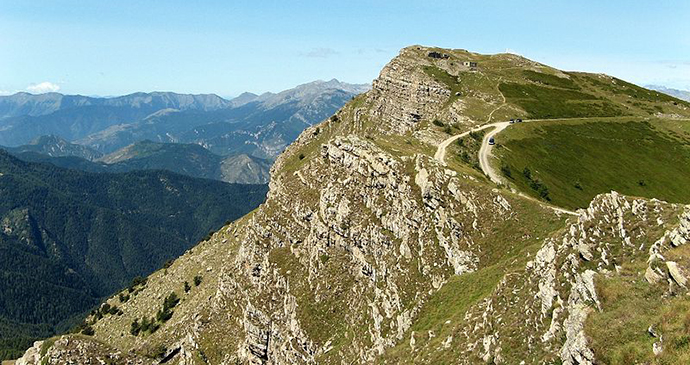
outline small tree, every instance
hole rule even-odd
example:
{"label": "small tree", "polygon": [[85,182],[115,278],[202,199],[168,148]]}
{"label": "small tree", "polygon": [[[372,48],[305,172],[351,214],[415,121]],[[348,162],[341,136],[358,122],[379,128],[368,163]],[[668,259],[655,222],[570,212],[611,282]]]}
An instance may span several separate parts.
{"label": "small tree", "polygon": [[157,320],[164,323],[165,322],[169,320],[172,317],[173,313],[170,309],[167,309],[165,308],[158,311],[156,317]]}
{"label": "small tree", "polygon": [[531,170],[527,167],[526,166],[523,170],[523,175],[527,180],[531,180],[532,179]]}
{"label": "small tree", "polygon": [[95,332],[91,325],[86,325],[82,330],[81,333],[88,336],[92,336],[96,333]]}
{"label": "small tree", "polygon": [[194,284],[195,286],[199,286],[202,282],[202,277],[200,275],[196,275],[194,278]]}
{"label": "small tree", "polygon": [[188,293],[191,289],[191,287],[187,281],[185,281],[184,284],[184,289],[185,293]]}
{"label": "small tree", "polygon": [[179,302],[179,300],[180,300],[175,292],[171,292],[169,296],[165,298],[163,306],[164,309],[171,309],[175,307]]}
{"label": "small tree", "polygon": [[138,336],[139,333],[141,329],[141,327],[138,321],[138,319],[136,319],[131,323],[130,332],[133,336]]}

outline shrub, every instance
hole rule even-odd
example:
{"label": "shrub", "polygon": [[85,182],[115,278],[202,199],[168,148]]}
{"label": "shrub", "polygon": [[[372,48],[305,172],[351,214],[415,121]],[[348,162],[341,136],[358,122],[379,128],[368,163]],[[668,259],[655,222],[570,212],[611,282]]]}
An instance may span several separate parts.
{"label": "shrub", "polygon": [[303,160],[305,157],[304,153],[300,153],[298,157],[299,157],[299,160]]}
{"label": "shrub", "polygon": [[532,178],[531,172],[529,168],[527,167],[526,166],[523,170],[523,175],[527,180],[531,180]]}
{"label": "shrub", "polygon": [[122,312],[120,310],[117,306],[111,306],[108,312],[109,314],[114,315]]}
{"label": "shrub", "polygon": [[167,321],[172,317],[173,313],[171,310],[167,309],[162,309],[157,312],[156,318],[158,321],[163,322],[163,323]]}
{"label": "shrub", "polygon": [[446,125],[443,122],[437,119],[435,119],[432,121],[432,125],[433,124],[436,126],[440,127],[444,127]]}
{"label": "shrub", "polygon": [[198,275],[194,277],[194,284],[195,286],[199,286],[202,282],[202,277],[199,275]]}
{"label": "shrub", "polygon": [[141,329],[141,327],[138,321],[138,319],[136,319],[131,323],[130,330],[130,334],[132,334],[134,336],[138,336],[139,333]]}
{"label": "shrub", "polygon": [[86,325],[82,330],[81,333],[88,336],[92,336],[96,333],[95,332],[91,325]]}
{"label": "shrub", "polygon": [[191,289],[191,287],[187,281],[185,281],[184,284],[184,289],[185,293],[188,293]]}
{"label": "shrub", "polygon": [[124,303],[128,301],[130,297],[128,294],[120,293],[119,295],[119,299],[121,303]]}
{"label": "shrub", "polygon": [[175,307],[179,302],[180,300],[176,294],[175,292],[171,292],[171,294],[167,297],[165,299],[163,304],[163,308],[166,309],[171,309]]}
{"label": "shrub", "polygon": [[143,317],[140,326],[140,332],[147,332],[152,333],[152,328],[154,328],[155,323],[155,319],[153,318],[149,319],[147,316]]}
{"label": "shrub", "polygon": [[173,263],[173,260],[168,260],[164,263],[163,268],[166,269],[167,269],[171,267]]}
{"label": "shrub", "polygon": [[128,288],[128,292],[131,293],[133,292],[136,287],[141,285],[142,286],[146,284],[147,280],[146,278],[139,276],[138,276],[133,279]]}
{"label": "shrub", "polygon": [[501,166],[501,171],[505,177],[512,178],[512,172],[510,166],[506,164],[505,164]]}

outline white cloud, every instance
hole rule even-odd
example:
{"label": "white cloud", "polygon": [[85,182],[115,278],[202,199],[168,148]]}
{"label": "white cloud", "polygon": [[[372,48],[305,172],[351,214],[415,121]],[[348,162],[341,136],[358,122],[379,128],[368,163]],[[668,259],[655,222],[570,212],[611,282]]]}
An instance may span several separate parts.
{"label": "white cloud", "polygon": [[13,94],[13,92],[5,90],[0,90],[0,96],[4,96]]}
{"label": "white cloud", "polygon": [[60,86],[54,83],[49,82],[45,81],[47,82],[43,82],[36,84],[29,85],[25,90],[31,93],[38,94],[52,92],[56,92],[60,90]]}

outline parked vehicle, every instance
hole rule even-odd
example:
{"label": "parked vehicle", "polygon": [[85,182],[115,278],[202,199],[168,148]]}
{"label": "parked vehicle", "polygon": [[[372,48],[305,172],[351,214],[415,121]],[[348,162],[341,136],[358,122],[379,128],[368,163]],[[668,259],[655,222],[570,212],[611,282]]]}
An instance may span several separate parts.
{"label": "parked vehicle", "polygon": [[495,145],[495,142],[494,137],[490,137],[489,141],[489,145]]}
{"label": "parked vehicle", "polygon": [[514,119],[510,119],[509,123],[510,121],[510,125],[511,124],[515,123],[515,120]]}
{"label": "parked vehicle", "polygon": [[524,122],[523,121],[523,120],[518,118],[516,121],[518,123]]}

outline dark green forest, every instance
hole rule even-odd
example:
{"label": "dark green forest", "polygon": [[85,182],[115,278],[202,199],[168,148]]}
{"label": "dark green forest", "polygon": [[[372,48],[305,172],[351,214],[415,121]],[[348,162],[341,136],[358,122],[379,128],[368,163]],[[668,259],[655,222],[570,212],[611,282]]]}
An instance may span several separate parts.
{"label": "dark green forest", "polygon": [[268,186],[232,184],[211,180],[193,178],[165,171],[139,171],[119,174],[86,172],[60,168],[47,164],[23,162],[0,150],[0,359],[16,358],[35,340],[66,330],[80,321],[82,316],[108,296],[124,287],[136,276],[145,276],[159,268],[168,260],[182,254],[210,232],[256,208],[265,198]]}

